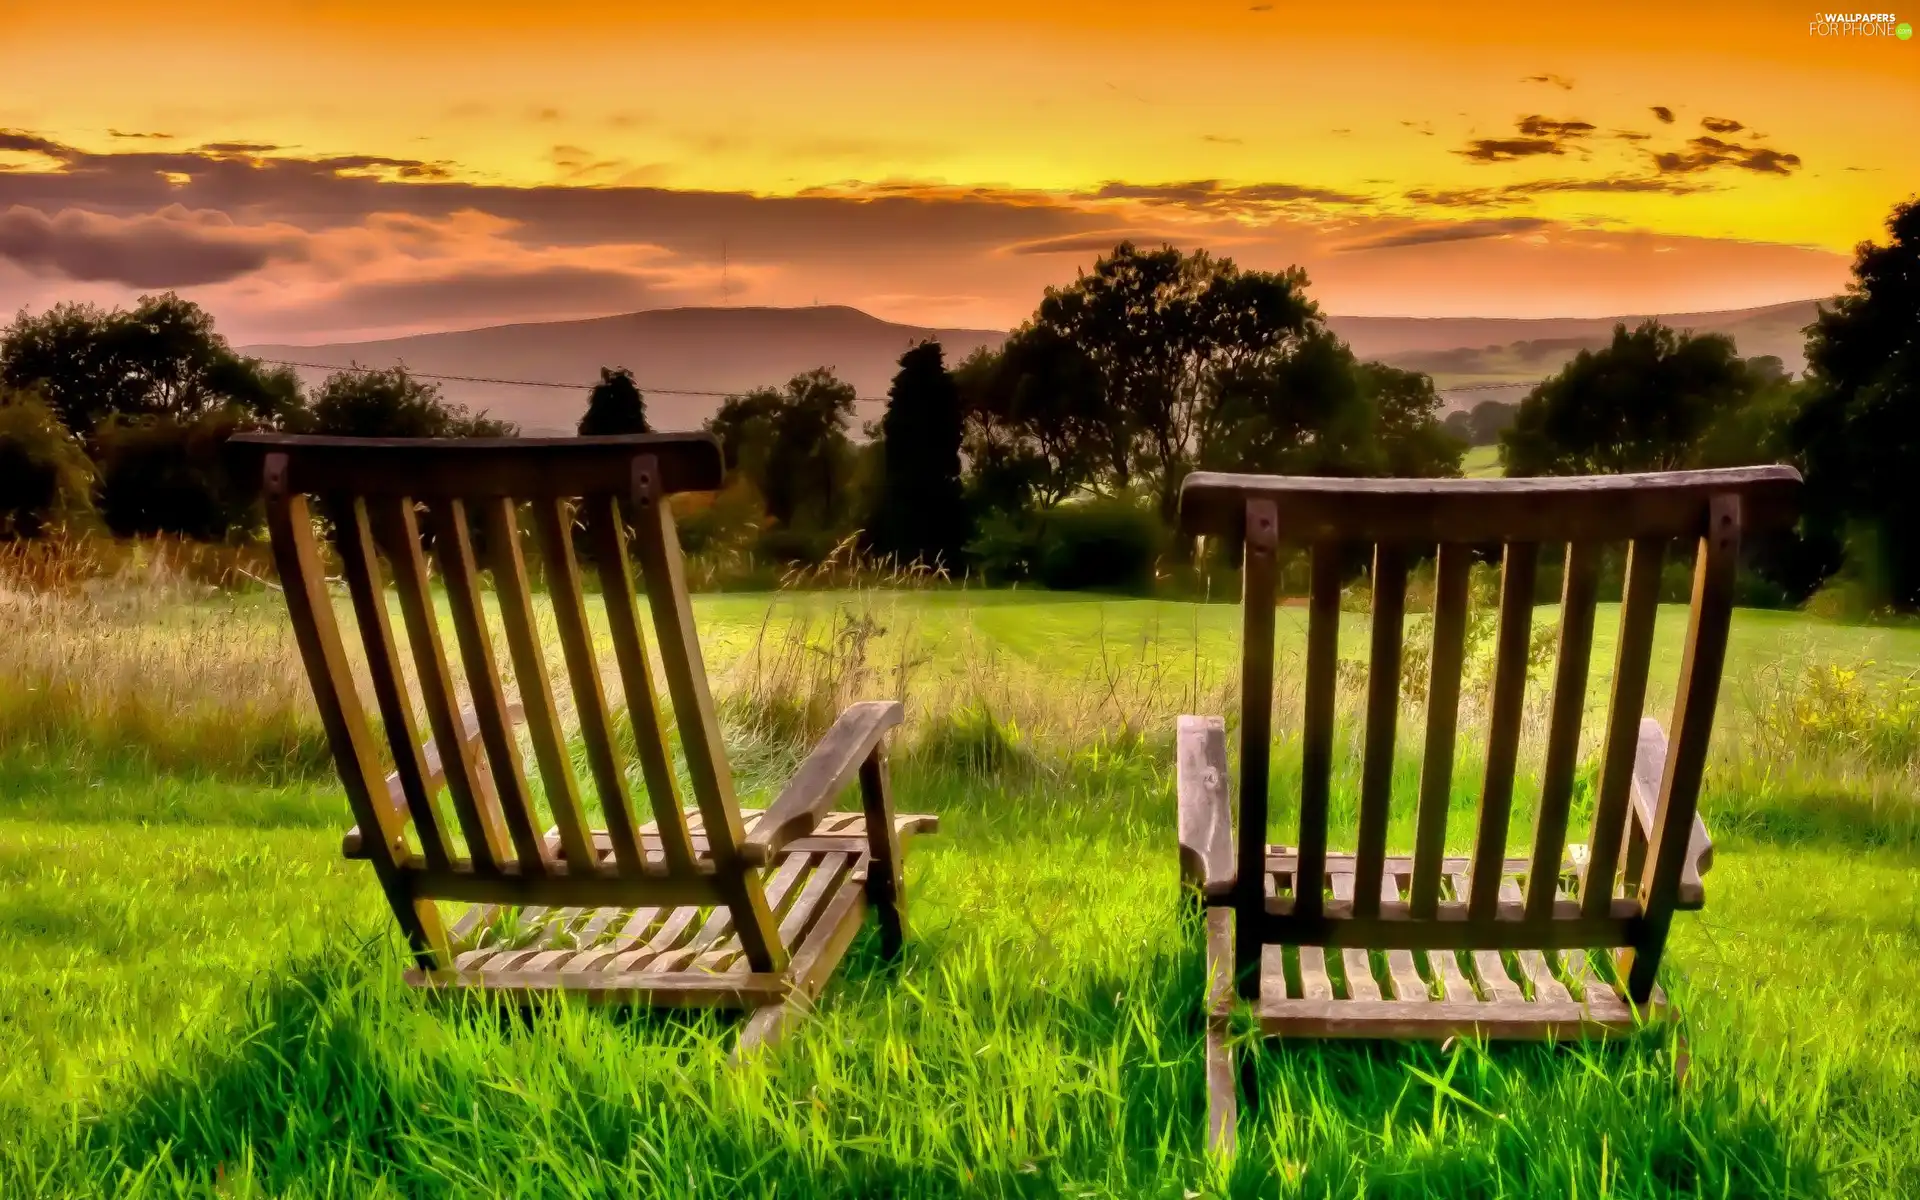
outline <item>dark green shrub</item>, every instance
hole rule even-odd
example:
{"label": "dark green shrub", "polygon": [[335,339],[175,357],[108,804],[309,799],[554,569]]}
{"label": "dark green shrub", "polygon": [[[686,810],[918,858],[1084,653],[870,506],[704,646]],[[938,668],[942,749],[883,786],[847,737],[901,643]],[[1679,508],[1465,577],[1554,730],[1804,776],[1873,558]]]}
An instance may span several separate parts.
{"label": "dark green shrub", "polygon": [[251,424],[238,410],[227,410],[188,420],[166,417],[110,418],[94,432],[94,455],[99,477],[99,505],[103,519],[115,535],[128,536],[167,533],[203,540],[216,540],[254,528],[259,523],[258,482],[253,476],[237,477],[221,453],[228,437]]}
{"label": "dark green shrub", "polygon": [[95,516],[92,502],[93,468],[82,447],[45,402],[32,393],[0,394],[0,538],[35,538],[55,528],[89,525]]}
{"label": "dark green shrub", "polygon": [[1057,590],[1085,589],[1139,591],[1151,588],[1156,562],[1166,546],[1167,535],[1151,508],[1124,498],[1100,498],[1077,504],[1063,505],[1046,513],[1039,540],[1036,575],[1040,583]]}

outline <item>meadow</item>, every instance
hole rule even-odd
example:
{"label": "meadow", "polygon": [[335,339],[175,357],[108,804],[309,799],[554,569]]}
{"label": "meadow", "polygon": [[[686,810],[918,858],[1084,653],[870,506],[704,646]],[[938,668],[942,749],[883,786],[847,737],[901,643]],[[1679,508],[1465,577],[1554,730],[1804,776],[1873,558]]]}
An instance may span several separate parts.
{"label": "meadow", "polygon": [[[1684,1010],[1693,1064],[1682,1086],[1661,1032],[1614,1044],[1516,1047],[1270,1044],[1258,1055],[1264,1103],[1242,1117],[1242,1153],[1229,1169],[1204,1154],[1199,948],[1176,887],[1171,731],[1177,713],[1235,711],[1238,609],[1228,604],[951,588],[805,590],[695,597],[743,798],[768,798],[839,704],[862,696],[903,697],[910,713],[893,750],[899,805],[941,814],[942,831],[910,845],[908,953],[889,967],[863,938],[817,1014],[766,1058],[729,1070],[727,1022],[548,1006],[521,1016],[482,1003],[428,1006],[399,983],[403,954],[366,866],[338,857],[346,816],[276,594],[209,588],[159,554],[76,576],[0,574],[0,1195],[1054,1195],[1866,1196],[1907,1193],[1920,1152],[1920,683],[1920,626],[1835,624],[1794,613],[1739,611],[1703,811],[1717,842],[1706,911],[1678,919],[1664,982]],[[1280,728],[1293,710],[1304,610],[1281,609]],[[1669,702],[1685,612],[1663,611],[1651,712]],[[1455,773],[1453,842],[1468,840],[1480,768],[1468,737]],[[1608,672],[1615,609],[1600,613],[1582,801]],[[1296,751],[1284,739],[1275,756],[1275,840],[1285,840]],[[1336,774],[1336,814],[1351,823],[1358,759],[1348,721]],[[1487,666],[1475,656],[1463,720],[1475,727]],[[1403,841],[1417,763],[1408,757],[1396,809]],[[1354,603],[1341,650],[1360,655],[1364,603]],[[1538,767],[1539,686],[1523,763]],[[1530,776],[1519,786],[1515,835],[1529,827]],[[1359,664],[1342,675],[1349,702],[1365,680]]]}

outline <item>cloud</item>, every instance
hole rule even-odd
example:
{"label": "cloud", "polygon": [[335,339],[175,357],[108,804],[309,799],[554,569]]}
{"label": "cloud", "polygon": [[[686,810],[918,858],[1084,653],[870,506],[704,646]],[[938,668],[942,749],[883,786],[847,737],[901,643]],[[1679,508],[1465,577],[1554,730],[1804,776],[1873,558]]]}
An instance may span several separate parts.
{"label": "cloud", "polygon": [[68,147],[40,136],[17,130],[0,129],[0,151],[41,154],[47,157],[64,160],[70,157],[74,152]]}
{"label": "cloud", "polygon": [[1334,251],[1345,253],[1420,246],[1451,242],[1507,237],[1514,234],[1536,232],[1551,225],[1546,219],[1530,217],[1514,217],[1449,223],[1432,223],[1414,226],[1345,243],[1334,247]]}
{"label": "cloud", "polygon": [[1742,131],[1745,127],[1742,122],[1733,119],[1708,116],[1702,119],[1700,123],[1702,127],[1715,134],[1733,133]]}
{"label": "cloud", "polygon": [[121,218],[68,209],[51,216],[34,209],[16,206],[0,214],[0,257],[37,274],[55,274],[79,281],[105,281],[137,288],[174,288],[224,282],[259,270],[274,261],[304,257],[304,236],[286,228],[240,227],[222,212],[192,212],[175,205],[151,215]]}
{"label": "cloud", "polygon": [[1699,136],[1688,141],[1689,150],[1655,153],[1654,159],[1657,169],[1665,174],[1684,174],[1700,172],[1724,165],[1762,174],[1789,175],[1803,164],[1798,155],[1763,147],[1751,147],[1710,136]]}
{"label": "cloud", "polygon": [[1153,206],[1177,206],[1198,212],[1247,214],[1274,207],[1304,204],[1335,205],[1360,205],[1370,203],[1371,197],[1341,190],[1275,182],[1233,185],[1217,180],[1198,180],[1168,184],[1137,184],[1109,181],[1093,191],[1075,194],[1078,200],[1130,200]]}
{"label": "cloud", "polygon": [[1626,130],[1613,130],[1609,135],[1616,139],[1637,142],[1643,142],[1651,139],[1653,135],[1645,132]]}
{"label": "cloud", "polygon": [[1575,85],[1573,80],[1553,73],[1542,73],[1522,78],[1521,82],[1550,84],[1565,90],[1572,90]]}
{"label": "cloud", "polygon": [[1558,193],[1652,193],[1683,195],[1709,190],[1708,185],[1681,181],[1656,175],[1615,175],[1589,179],[1564,178],[1523,181],[1495,187],[1442,190],[1412,189],[1403,194],[1413,203],[1434,207],[1470,208],[1501,207],[1524,203],[1539,195]]}
{"label": "cloud", "polygon": [[1675,120],[1675,116],[1672,110],[1665,106],[1652,106],[1650,110],[1662,123],[1672,124]]}
{"label": "cloud", "polygon": [[1517,122],[1517,132],[1529,137],[1541,137],[1565,140],[1584,138],[1593,132],[1596,127],[1590,123],[1576,120],[1560,121],[1537,115],[1528,115]]}
{"label": "cloud", "polygon": [[109,128],[108,133],[111,138],[131,140],[143,139],[152,140],[172,140],[174,135],[160,132],[126,132]]}
{"label": "cloud", "polygon": [[1483,139],[1470,140],[1467,148],[1456,152],[1474,161],[1490,163],[1515,161],[1519,159],[1548,154],[1558,155],[1564,152],[1559,142],[1549,138]]}
{"label": "cloud", "polygon": [[1227,145],[1245,145],[1244,138],[1209,134],[1202,134],[1200,140],[1206,142]]}
{"label": "cloud", "polygon": [[220,156],[232,155],[245,156],[253,156],[271,153],[284,148],[274,144],[240,141],[229,141],[202,144],[194,149],[196,153]]}

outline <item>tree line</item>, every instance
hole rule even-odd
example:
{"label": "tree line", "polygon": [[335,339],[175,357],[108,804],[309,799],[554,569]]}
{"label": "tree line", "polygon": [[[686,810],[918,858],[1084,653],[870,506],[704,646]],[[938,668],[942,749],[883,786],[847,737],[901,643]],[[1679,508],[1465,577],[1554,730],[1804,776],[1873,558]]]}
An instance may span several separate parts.
{"label": "tree line", "polygon": [[[1428,375],[1360,359],[1329,329],[1301,271],[1250,271],[1206,252],[1121,244],[1071,283],[1052,288],[1002,346],[950,364],[935,341],[904,352],[882,416],[854,437],[855,390],[826,367],[725,399],[707,425],[727,455],[726,488],[679,514],[688,549],[784,562],[817,562],[854,537],[872,554],[1061,587],[1141,585],[1160,563],[1186,558],[1174,531],[1180,482],[1195,469],[1352,476],[1456,476],[1468,445],[1497,445],[1507,475],[1636,471],[1786,461],[1808,478],[1806,514],[1794,536],[1757,549],[1752,565],[1786,600],[1800,599],[1836,576],[1889,605],[1920,608],[1920,492],[1906,477],[1920,461],[1920,204],[1895,208],[1886,243],[1859,246],[1849,289],[1808,328],[1806,375],[1793,379],[1775,358],[1742,359],[1729,337],[1683,333],[1649,321],[1579,355],[1514,405],[1491,401],[1448,415]],[[403,369],[340,371],[309,391],[293,372],[237,355],[198,307],[169,293],[120,311],[70,303],[18,317],[0,333],[0,538],[96,523],[119,535],[165,532],[206,539],[255,536],[260,518],[250,483],[226,476],[219,446],[236,429],[264,428],[361,436],[512,436],[514,427],[459,407]],[[591,391],[581,434],[647,431],[646,400],[630,372],[608,367]]]}

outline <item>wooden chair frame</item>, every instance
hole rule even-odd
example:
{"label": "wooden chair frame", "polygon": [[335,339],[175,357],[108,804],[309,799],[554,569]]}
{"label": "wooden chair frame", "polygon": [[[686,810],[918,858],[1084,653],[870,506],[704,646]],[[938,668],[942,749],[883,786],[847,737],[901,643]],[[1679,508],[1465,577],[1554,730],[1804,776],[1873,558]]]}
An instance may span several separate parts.
{"label": "wooden chair frame", "polygon": [[[1701,907],[1712,844],[1696,810],[1725,654],[1740,537],[1791,523],[1800,476],[1787,466],[1600,477],[1490,480],[1358,480],[1195,473],[1182,486],[1181,521],[1186,533],[1240,539],[1244,544],[1237,839],[1230,800],[1225,723],[1218,717],[1181,716],[1177,732],[1180,871],[1203,905],[1209,973],[1207,1052],[1210,1144],[1231,1153],[1238,1098],[1227,1021],[1237,999],[1251,1005],[1263,1034],[1291,1038],[1558,1038],[1612,1034],[1666,1013],[1655,979],[1675,910]],[[1472,854],[1448,856],[1445,844],[1464,653],[1471,551],[1501,545],[1502,573],[1484,775]],[[1356,849],[1344,854],[1327,850],[1342,553],[1371,545],[1373,595]],[[1278,552],[1287,542],[1305,547],[1310,560],[1298,843],[1267,842]],[[1509,857],[1506,844],[1523,707],[1539,544],[1566,543],[1560,627],[1534,836],[1524,855]],[[1437,545],[1434,631],[1412,855],[1387,853],[1409,562]],[[1620,629],[1588,842],[1565,844],[1585,700],[1602,545],[1628,544]],[[1664,551],[1673,539],[1697,541],[1688,627],[1670,738],[1643,713]]]}
{"label": "wooden chair frame", "polygon": [[[702,434],[543,439],[381,440],[245,434],[230,443],[242,468],[260,471],[274,555],[302,657],[355,822],[342,850],[371,864],[415,959],[407,982],[433,990],[477,989],[522,1000],[561,991],[594,1001],[752,1009],[736,1054],[775,1038],[819,993],[871,908],[878,914],[882,952],[898,955],[905,932],[902,839],[937,827],[933,816],[894,813],[884,736],[904,715],[897,701],[849,706],[766,811],[742,811],[736,798],[693,619],[669,496],[719,487],[723,472],[718,444]],[[538,544],[584,757],[606,828],[590,829],[535,612],[521,527],[528,518]],[[575,524],[585,528],[652,820],[639,823],[588,621]],[[380,721],[376,732],[355,681],[322,565],[309,495],[324,500]],[[632,579],[637,560],[695,805],[689,813],[681,797]],[[468,696],[463,702],[448,655],[422,534],[429,533]],[[498,659],[481,572],[489,571],[508,662]],[[522,726],[552,822],[544,829],[522,745]],[[829,811],[856,780],[864,806],[859,814]],[[390,582],[411,655],[401,652],[388,603]],[[438,907],[449,899],[473,905],[449,928]],[[404,658],[408,657],[427,728],[421,728]],[[511,666],[519,699],[509,702],[501,668]],[[383,739],[394,770],[381,769]]]}

